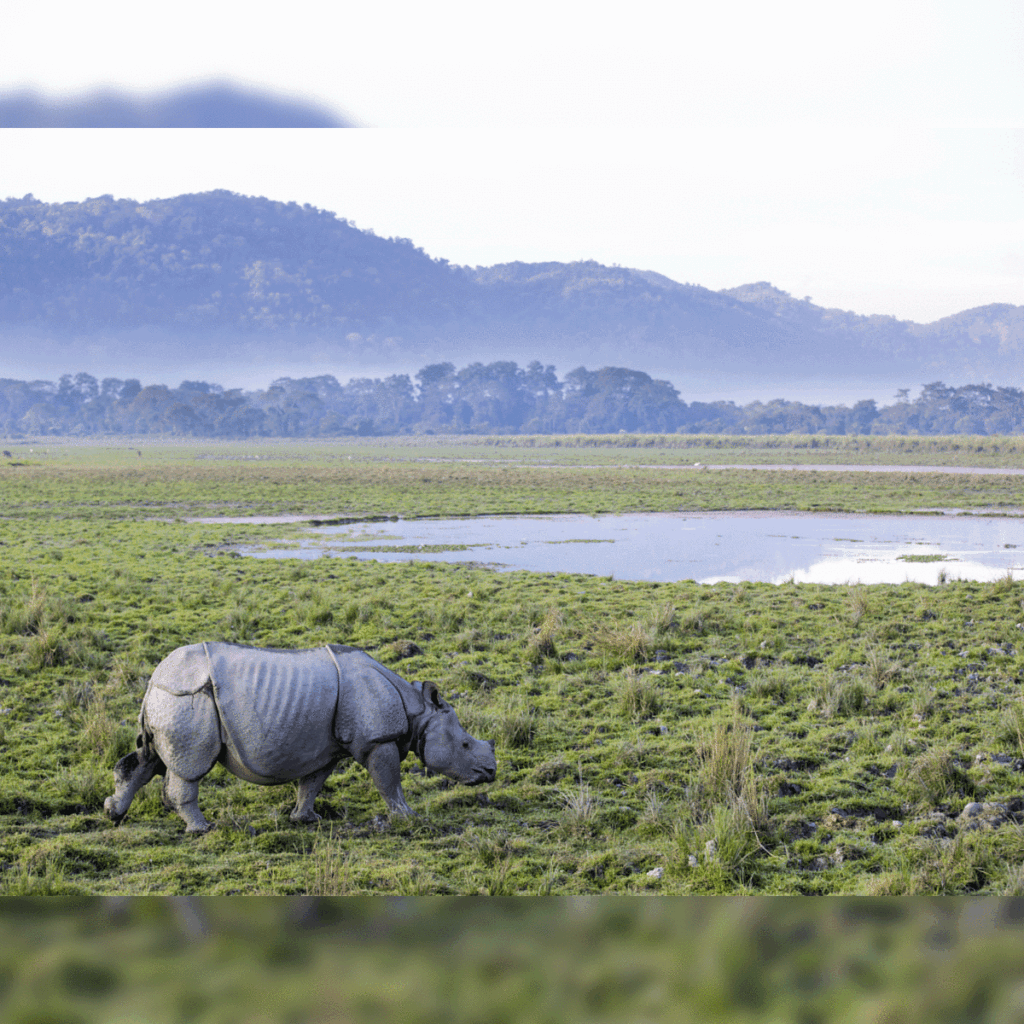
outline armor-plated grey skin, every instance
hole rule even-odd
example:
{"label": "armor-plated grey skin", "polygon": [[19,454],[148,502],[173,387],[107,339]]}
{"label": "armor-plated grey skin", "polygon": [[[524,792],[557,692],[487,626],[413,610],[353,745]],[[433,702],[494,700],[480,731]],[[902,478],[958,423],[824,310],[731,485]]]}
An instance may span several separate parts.
{"label": "armor-plated grey skin", "polygon": [[335,644],[311,650],[265,649],[211,642],[177,648],[154,671],[140,709],[137,750],[118,761],[114,769],[115,791],[104,803],[105,812],[117,825],[124,817],[136,792],[157,774],[164,774],[163,803],[184,818],[187,832],[205,832],[211,827],[198,807],[198,783],[218,761],[239,778],[268,786],[298,780],[298,799],[291,820],[315,823],[314,800],[340,759],[350,756],[366,767],[392,814],[412,815],[401,790],[400,763],[411,749],[429,769],[470,785],[493,781],[497,772],[493,741],[478,741],[463,729],[453,708],[441,698],[434,683],[409,683],[358,649]]}

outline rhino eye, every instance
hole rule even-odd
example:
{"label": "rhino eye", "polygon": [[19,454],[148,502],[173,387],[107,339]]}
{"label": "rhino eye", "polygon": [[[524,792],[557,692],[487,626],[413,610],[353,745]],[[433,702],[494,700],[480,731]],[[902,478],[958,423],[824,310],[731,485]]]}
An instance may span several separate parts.
{"label": "rhino eye", "polygon": [[468,741],[463,741],[462,746],[464,749],[468,749],[469,745]]}

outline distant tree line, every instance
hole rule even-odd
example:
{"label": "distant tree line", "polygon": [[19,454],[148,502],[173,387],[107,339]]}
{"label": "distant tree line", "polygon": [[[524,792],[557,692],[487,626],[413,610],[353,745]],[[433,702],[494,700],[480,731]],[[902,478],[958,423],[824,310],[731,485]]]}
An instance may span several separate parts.
{"label": "distant tree line", "polygon": [[606,367],[592,372],[581,366],[558,380],[554,367],[532,362],[524,369],[511,361],[476,363],[457,370],[452,363],[431,364],[414,375],[354,379],[343,385],[333,376],[276,379],[266,390],[243,391],[205,382],[184,381],[175,389],[162,384],[143,386],[138,379],[96,378],[86,373],[64,375],[56,382],[0,379],[0,429],[6,436],[148,434],[199,437],[314,437],[419,434],[698,433],[749,434],[1011,434],[1024,432],[1024,390],[985,384],[950,387],[938,382],[925,385],[916,400],[900,390],[891,406],[878,407],[873,399],[834,407],[779,400],[738,405],[730,401],[685,403],[671,383],[628,368]]}

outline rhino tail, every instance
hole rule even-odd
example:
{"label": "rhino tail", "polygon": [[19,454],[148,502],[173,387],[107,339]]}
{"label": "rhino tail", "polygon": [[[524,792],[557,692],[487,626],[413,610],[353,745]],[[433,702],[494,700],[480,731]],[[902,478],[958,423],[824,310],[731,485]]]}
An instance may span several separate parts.
{"label": "rhino tail", "polygon": [[138,719],[138,732],[136,740],[136,746],[142,763],[147,763],[155,759],[160,760],[153,744],[154,735],[146,718],[145,704],[144,703]]}

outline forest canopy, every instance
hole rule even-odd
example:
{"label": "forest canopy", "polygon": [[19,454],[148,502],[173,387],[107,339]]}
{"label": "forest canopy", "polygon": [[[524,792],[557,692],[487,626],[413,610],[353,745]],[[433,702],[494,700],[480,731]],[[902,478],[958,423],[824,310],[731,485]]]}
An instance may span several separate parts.
{"label": "forest canopy", "polygon": [[525,368],[507,360],[486,364],[475,362],[459,369],[449,362],[427,365],[413,376],[398,374],[382,378],[355,378],[342,385],[333,375],[276,379],[264,390],[227,389],[215,383],[183,380],[175,389],[163,384],[143,385],[138,379],[96,378],[87,373],[66,374],[57,381],[0,379],[0,431],[7,437],[50,435],[95,436],[131,434],[226,438],[372,436],[415,434],[710,433],[737,434],[1012,434],[1024,432],[1024,390],[983,384],[950,387],[938,381],[924,386],[915,400],[902,390],[887,407],[868,399],[851,405],[815,405],[781,399],[738,405],[731,401],[685,403],[671,383],[628,368],[606,367],[593,371],[581,366],[558,378],[554,368],[534,361]]}
{"label": "forest canopy", "polygon": [[49,366],[75,366],[67,353],[90,351],[108,374],[130,364],[138,374],[157,374],[157,367],[191,365],[198,347],[210,366],[232,366],[239,358],[279,366],[282,353],[305,374],[325,365],[377,367],[382,351],[394,356],[403,368],[450,360],[489,360],[497,352],[524,365],[535,359],[561,366],[624,360],[646,372],[757,384],[830,379],[886,381],[886,388],[934,379],[993,380],[1023,386],[1024,306],[989,304],[924,324],[818,306],[761,280],[718,292],[653,272],[586,260],[466,267],[433,257],[404,237],[383,238],[328,210],[221,190],[143,201],[104,195],[79,202],[45,203],[29,195],[0,201],[0,356],[25,375],[47,375]]}

